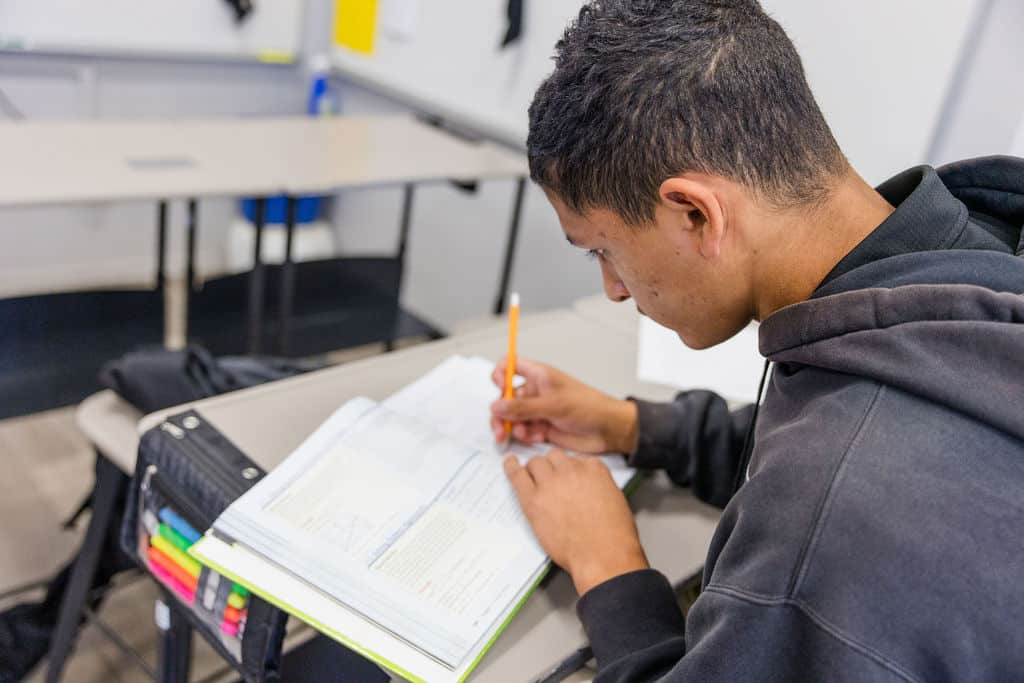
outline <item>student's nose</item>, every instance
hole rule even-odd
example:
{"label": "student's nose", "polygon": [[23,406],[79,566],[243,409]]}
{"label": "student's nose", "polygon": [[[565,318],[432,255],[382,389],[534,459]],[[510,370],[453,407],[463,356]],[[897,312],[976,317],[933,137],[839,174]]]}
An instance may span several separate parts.
{"label": "student's nose", "polygon": [[604,289],[607,297],[614,302],[623,302],[631,298],[629,291],[621,281],[613,268],[603,260],[601,266]]}

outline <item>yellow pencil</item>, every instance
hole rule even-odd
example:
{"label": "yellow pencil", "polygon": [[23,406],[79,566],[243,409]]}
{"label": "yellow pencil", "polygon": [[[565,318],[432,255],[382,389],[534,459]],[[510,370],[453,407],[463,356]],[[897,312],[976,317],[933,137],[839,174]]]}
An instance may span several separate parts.
{"label": "yellow pencil", "polygon": [[[514,396],[514,385],[519,309],[519,293],[513,293],[510,298],[509,321],[508,349],[503,398],[511,400]],[[505,424],[505,440],[503,444],[503,450],[508,448],[511,440],[512,423],[506,419]]]}

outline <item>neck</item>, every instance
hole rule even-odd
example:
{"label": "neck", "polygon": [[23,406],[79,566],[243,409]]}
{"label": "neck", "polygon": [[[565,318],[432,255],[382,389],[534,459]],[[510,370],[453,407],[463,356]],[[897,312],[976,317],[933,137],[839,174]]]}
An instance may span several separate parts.
{"label": "neck", "polygon": [[811,208],[801,208],[779,213],[766,213],[763,217],[765,230],[760,233],[772,241],[772,245],[764,244],[758,251],[765,256],[754,268],[755,314],[756,320],[763,320],[779,309],[808,299],[832,269],[892,213],[895,209],[851,168],[838,181],[830,190],[827,199]]}

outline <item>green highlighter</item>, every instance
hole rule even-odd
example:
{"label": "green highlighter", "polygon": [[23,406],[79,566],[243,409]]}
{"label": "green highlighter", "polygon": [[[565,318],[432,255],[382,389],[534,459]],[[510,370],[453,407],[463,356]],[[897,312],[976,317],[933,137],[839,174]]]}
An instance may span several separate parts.
{"label": "green highlighter", "polygon": [[192,544],[183,536],[171,527],[164,523],[160,523],[159,528],[159,534],[175,547],[186,554]]}

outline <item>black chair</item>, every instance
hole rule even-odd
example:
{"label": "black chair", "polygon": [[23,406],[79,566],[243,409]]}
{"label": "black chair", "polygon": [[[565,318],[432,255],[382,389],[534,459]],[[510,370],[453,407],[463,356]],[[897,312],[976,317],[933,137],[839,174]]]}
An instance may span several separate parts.
{"label": "black chair", "polygon": [[[263,305],[256,349],[261,352],[294,357],[305,357],[375,342],[393,343],[401,338],[425,336],[435,339],[444,335],[435,326],[401,309],[399,305],[401,262],[396,258],[334,258],[294,264],[294,294],[287,335],[281,335],[281,283],[285,268],[279,265],[263,266]],[[189,338],[217,355],[247,353],[253,349],[248,334],[248,308],[251,273],[239,273],[206,281],[189,299]]]}
{"label": "black chair", "polygon": [[0,419],[75,404],[99,389],[97,374],[103,363],[141,345],[160,345],[163,341],[163,293],[159,290],[91,290],[0,299]]}

